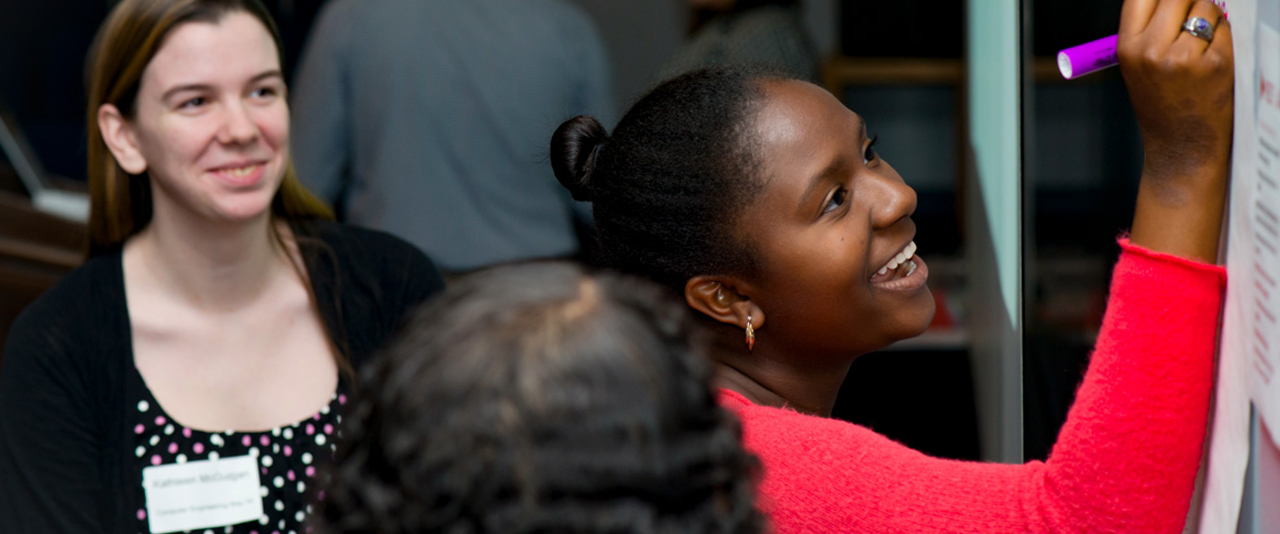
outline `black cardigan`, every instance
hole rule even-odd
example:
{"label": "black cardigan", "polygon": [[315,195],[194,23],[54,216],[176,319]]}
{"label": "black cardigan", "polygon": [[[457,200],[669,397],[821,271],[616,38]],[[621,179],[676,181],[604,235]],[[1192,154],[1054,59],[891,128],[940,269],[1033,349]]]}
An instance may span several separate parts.
{"label": "black cardigan", "polygon": [[[0,533],[100,533],[132,531],[138,522],[134,514],[141,503],[130,502],[136,474],[129,473],[134,437],[125,419],[141,394],[128,378],[134,366],[120,249],[94,258],[68,275],[30,306],[14,322],[6,344],[0,376]],[[327,222],[293,223],[323,322],[357,371],[401,323],[412,307],[444,288],[440,275],[429,259],[414,247],[388,234]]]}

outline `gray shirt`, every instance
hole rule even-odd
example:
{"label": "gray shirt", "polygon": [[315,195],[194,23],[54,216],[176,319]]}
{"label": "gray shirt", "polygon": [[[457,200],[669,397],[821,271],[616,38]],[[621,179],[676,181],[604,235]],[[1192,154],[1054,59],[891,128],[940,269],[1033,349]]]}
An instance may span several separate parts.
{"label": "gray shirt", "polygon": [[596,29],[586,14],[564,0],[334,0],[322,10],[300,63],[293,90],[293,151],[300,179],[320,196],[345,206],[346,221],[395,233],[427,252],[446,271],[464,271],[506,261],[574,254],[579,247],[573,227],[574,213],[587,214],[555,180],[547,156],[552,133],[561,122],[579,114],[594,114],[608,125],[613,114],[612,73]]}
{"label": "gray shirt", "polygon": [[759,7],[717,17],[698,30],[663,67],[661,77],[667,78],[700,68],[729,64],[762,64],[784,69],[797,76],[817,84],[819,76],[819,58],[815,47],[803,26],[798,8],[772,5]]}

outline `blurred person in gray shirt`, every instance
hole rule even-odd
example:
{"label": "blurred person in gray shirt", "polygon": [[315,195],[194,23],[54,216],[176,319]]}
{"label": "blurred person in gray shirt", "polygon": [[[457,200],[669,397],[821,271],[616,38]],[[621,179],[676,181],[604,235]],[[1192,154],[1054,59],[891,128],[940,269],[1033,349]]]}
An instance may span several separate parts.
{"label": "blurred person in gray shirt", "polygon": [[546,156],[552,132],[563,121],[580,113],[613,117],[612,71],[594,23],[577,6],[561,0],[332,0],[320,14],[299,64],[292,95],[294,156],[300,179],[314,192],[339,206],[347,222],[393,232],[427,252],[447,272],[458,274],[498,263],[534,258],[572,256],[580,250],[573,219],[589,220],[589,205],[574,202],[555,180]]}
{"label": "blurred person in gray shirt", "polygon": [[691,10],[692,22],[689,38],[661,70],[660,77],[667,78],[701,68],[723,65],[761,64],[783,69],[793,75],[814,83],[820,83],[820,60],[817,48],[802,21],[800,0],[685,0]]}

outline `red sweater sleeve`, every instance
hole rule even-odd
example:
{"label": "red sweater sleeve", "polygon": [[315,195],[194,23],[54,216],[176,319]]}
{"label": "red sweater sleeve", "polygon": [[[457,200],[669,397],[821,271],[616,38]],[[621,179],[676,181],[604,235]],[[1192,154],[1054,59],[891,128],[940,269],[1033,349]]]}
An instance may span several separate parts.
{"label": "red sweater sleeve", "polygon": [[760,457],[766,471],[760,489],[761,506],[780,534],[844,532],[1072,532],[1177,533],[1182,529],[1192,493],[1207,420],[1218,319],[1225,282],[1224,269],[1146,250],[1121,240],[1124,252],[1115,268],[1108,308],[1089,369],[1049,460],[1012,466],[931,458],[860,426],[783,409],[753,405],[734,392],[722,391],[721,402],[742,419],[746,447]]}

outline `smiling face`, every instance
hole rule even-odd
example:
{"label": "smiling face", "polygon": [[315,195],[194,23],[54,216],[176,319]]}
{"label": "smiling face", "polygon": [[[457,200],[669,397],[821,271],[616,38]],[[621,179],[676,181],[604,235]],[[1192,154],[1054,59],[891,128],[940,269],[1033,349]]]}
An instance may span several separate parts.
{"label": "smiling face", "polygon": [[147,172],[151,180],[155,213],[157,219],[180,210],[208,220],[234,222],[265,216],[286,169],[289,129],[285,90],[275,43],[265,26],[250,14],[232,11],[216,23],[192,22],[177,27],[170,33],[143,73],[133,117],[124,124],[134,160],[112,147],[123,168],[132,173]]}
{"label": "smiling face", "polygon": [[916,195],[891,166],[876,155],[862,119],[818,86],[796,81],[763,81],[765,100],[753,123],[764,189],[740,219],[738,238],[754,245],[762,264],[760,272],[748,279],[749,298],[768,315],[765,334],[803,354],[844,356],[872,351],[924,332],[931,320],[936,306],[927,287],[927,266],[914,253],[915,224],[910,217],[916,206]]}

